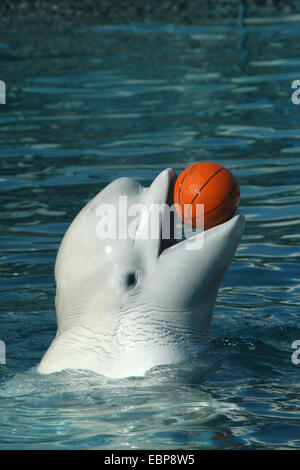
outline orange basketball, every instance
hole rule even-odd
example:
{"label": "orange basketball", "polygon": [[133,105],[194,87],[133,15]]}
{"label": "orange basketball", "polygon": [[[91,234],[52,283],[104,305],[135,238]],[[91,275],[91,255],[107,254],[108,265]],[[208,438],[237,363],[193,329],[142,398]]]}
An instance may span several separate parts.
{"label": "orange basketball", "polygon": [[[179,209],[175,206],[178,214],[186,224],[196,228],[197,221],[196,204],[204,204],[204,229],[206,230],[229,220],[238,207],[240,199],[240,192],[238,182],[231,172],[221,165],[213,162],[201,162],[190,166],[183,171],[178,177],[175,183],[174,192],[174,203],[179,205]],[[184,205],[190,206],[185,208]]]}

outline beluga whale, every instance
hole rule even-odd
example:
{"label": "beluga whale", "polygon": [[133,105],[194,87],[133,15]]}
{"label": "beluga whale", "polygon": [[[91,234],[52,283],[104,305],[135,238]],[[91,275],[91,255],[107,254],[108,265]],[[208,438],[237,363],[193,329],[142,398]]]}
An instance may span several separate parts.
{"label": "beluga whale", "polygon": [[[68,228],[60,245],[55,265],[57,334],[37,367],[38,372],[46,374],[69,369],[86,369],[111,378],[123,378],[131,376],[142,376],[153,367],[183,362],[199,353],[203,344],[203,338],[207,337],[219,285],[232,260],[244,228],[244,215],[238,211],[227,221],[203,232],[195,233],[189,238],[178,241],[172,232],[169,238],[162,235],[167,211],[162,211],[151,236],[145,236],[157,204],[169,208],[176,174],[169,168],[162,171],[147,188],[132,178],[124,177],[114,180],[98,193],[78,214]],[[202,238],[198,249],[190,248]],[[120,235],[120,227],[125,224],[127,229]],[[141,208],[130,214],[131,207]]]}

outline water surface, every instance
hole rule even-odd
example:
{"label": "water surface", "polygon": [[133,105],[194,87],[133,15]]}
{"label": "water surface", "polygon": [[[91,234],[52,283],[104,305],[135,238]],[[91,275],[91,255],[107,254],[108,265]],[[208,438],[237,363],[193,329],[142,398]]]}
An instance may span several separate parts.
{"label": "water surface", "polygon": [[[189,25],[164,24],[84,25],[65,30],[41,21],[14,25],[0,37],[1,78],[7,83],[7,104],[0,107],[0,272],[0,338],[6,342],[7,363],[0,366],[0,447],[4,449],[29,448],[74,449],[289,449],[300,448],[299,379],[300,366],[292,363],[292,342],[300,339],[299,314],[300,135],[299,108],[291,102],[291,82],[299,78],[300,30],[296,15],[277,15],[254,16]],[[84,204],[109,182],[120,176],[132,176],[146,186],[167,166],[179,172],[192,163],[203,160],[216,161],[230,169],[238,179],[241,190],[241,207],[247,218],[246,229],[232,264],[221,285],[212,324],[212,353],[195,362],[175,367],[161,367],[149,372],[146,377],[114,381],[85,372],[66,372],[42,377],[34,369],[55,334],[56,324],[54,305],[55,285],[53,271],[58,246],[68,225]]]}

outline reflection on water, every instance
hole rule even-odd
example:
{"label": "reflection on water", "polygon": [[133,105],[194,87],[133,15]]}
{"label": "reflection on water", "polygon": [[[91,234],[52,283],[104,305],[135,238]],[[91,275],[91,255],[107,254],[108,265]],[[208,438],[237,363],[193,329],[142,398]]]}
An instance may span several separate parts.
{"label": "reflection on water", "polygon": [[[291,363],[292,341],[300,339],[299,316],[299,222],[300,192],[299,188],[300,150],[299,108],[291,102],[291,82],[299,78],[299,16],[290,12],[280,16],[271,7],[260,15],[251,8],[248,16],[239,9],[239,16],[181,24],[154,23],[127,25],[80,24],[64,29],[42,22],[24,22],[0,34],[1,79],[7,83],[7,104],[0,107],[0,225],[1,231],[0,257],[1,340],[6,340],[7,364],[0,366],[1,386],[0,440],[2,448],[253,448],[299,448],[299,367]],[[241,188],[241,207],[247,218],[246,230],[234,260],[221,286],[212,325],[213,366],[206,357],[204,367],[195,364],[156,370],[143,379],[130,379],[113,383],[87,374],[58,374],[54,377],[39,377],[31,368],[37,364],[56,331],[53,268],[58,245],[69,223],[87,201],[112,180],[121,176],[132,176],[147,186],[163,168],[172,167],[178,172],[195,161],[212,160],[227,166],[236,176]]]}

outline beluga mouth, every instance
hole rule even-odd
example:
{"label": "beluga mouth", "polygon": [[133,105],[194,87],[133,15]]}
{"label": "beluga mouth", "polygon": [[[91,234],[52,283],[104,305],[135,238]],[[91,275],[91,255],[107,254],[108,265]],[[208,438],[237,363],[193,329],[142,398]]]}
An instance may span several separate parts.
{"label": "beluga mouth", "polygon": [[[148,189],[149,192],[158,185],[161,192],[160,204],[169,206],[170,211],[161,211],[160,230],[160,237],[159,256],[168,254],[168,250],[172,248],[171,252],[179,246],[191,250],[199,249],[204,246],[205,240],[218,234],[225,233],[232,231],[238,235],[243,230],[245,218],[241,211],[238,208],[229,219],[213,227],[206,229],[193,228],[185,224],[179,217],[175,209],[173,193],[177,176],[173,169],[168,168],[159,175]],[[165,233],[169,236],[164,237]]]}

